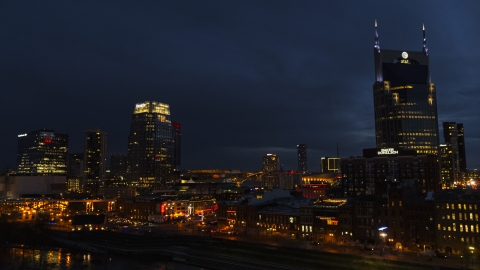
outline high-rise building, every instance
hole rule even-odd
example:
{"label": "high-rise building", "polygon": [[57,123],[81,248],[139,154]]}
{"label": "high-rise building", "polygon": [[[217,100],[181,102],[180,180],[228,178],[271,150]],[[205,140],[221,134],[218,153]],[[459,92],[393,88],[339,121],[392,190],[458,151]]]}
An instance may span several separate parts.
{"label": "high-rise building", "polygon": [[328,157],[322,157],[320,162],[321,172],[324,173],[338,173],[340,169],[340,158]]}
{"label": "high-rise building", "polygon": [[423,28],[423,51],[381,50],[378,37],[377,26],[375,21],[375,41],[374,50],[375,72],[375,82],[373,86],[374,98],[376,148],[393,148],[401,150],[414,150],[419,154],[437,154],[439,142],[438,129],[436,91],[435,84],[431,82],[429,63],[429,57],[425,34],[425,28]]}
{"label": "high-rise building", "polygon": [[465,148],[464,129],[463,123],[458,123],[457,126],[458,143],[459,157],[459,168],[461,172],[466,173],[467,169],[466,155]]}
{"label": "high-rise building", "polygon": [[172,136],[174,144],[173,159],[174,163],[174,169],[178,169],[176,168],[181,165],[181,134],[182,136],[181,129],[181,123],[177,122],[172,122]]}
{"label": "high-rise building", "polygon": [[443,122],[443,130],[445,143],[448,147],[450,149],[452,158],[453,158],[451,166],[452,177],[451,182],[457,182],[459,179],[459,169],[460,165],[459,156],[459,146],[458,139],[457,124],[454,122]]}
{"label": "high-rise building", "polygon": [[173,150],[173,171],[172,176],[171,178],[172,182],[177,183],[180,181],[180,172],[178,167],[181,166],[181,123],[172,121],[172,128]]}
{"label": "high-rise building", "polygon": [[165,185],[170,179],[174,168],[173,153],[174,146],[171,119],[169,105],[154,101],[148,101],[136,104],[132,117],[130,132],[128,139],[127,168],[127,179],[130,183],[145,187],[151,187],[154,185]]}
{"label": "high-rise building", "polygon": [[34,131],[18,135],[17,168],[17,174],[24,175],[67,175],[68,134],[55,133],[54,130],[49,130],[43,129],[42,130]]}
{"label": "high-rise building", "polygon": [[445,143],[449,145],[452,148],[454,161],[453,166],[455,177],[455,181],[462,182],[463,180],[463,176],[466,172],[466,157],[465,153],[464,130],[462,122],[458,124],[455,122],[443,122],[443,130]]}
{"label": "high-rise building", "polygon": [[297,156],[298,170],[301,174],[305,174],[307,171],[307,145],[305,144],[300,144],[298,145],[297,146]]}
{"label": "high-rise building", "polygon": [[115,178],[117,178],[121,180],[125,177],[127,166],[127,156],[124,154],[111,154],[110,157],[110,174]]}
{"label": "high-rise building", "polygon": [[264,173],[267,172],[271,172],[280,170],[280,157],[275,154],[267,154],[267,156],[263,157],[263,165],[262,170]]}
{"label": "high-rise building", "polygon": [[68,154],[67,173],[67,191],[74,192],[83,192],[84,184],[84,153],[75,153],[71,154]]}
{"label": "high-rise building", "polygon": [[450,144],[440,144],[439,149],[439,159],[441,171],[441,181],[442,189],[451,189],[456,187],[455,183],[456,179],[455,170],[455,165],[454,150]]}
{"label": "high-rise building", "polygon": [[437,155],[423,155],[417,154],[415,150],[398,150],[389,148],[385,149],[364,149],[362,157],[341,158],[341,167],[342,181],[340,185],[343,189],[344,195],[354,197],[362,196],[370,194],[384,194],[391,183],[401,183],[414,186],[425,193],[431,191],[437,192],[441,189],[440,170],[439,160]]}
{"label": "high-rise building", "polygon": [[86,188],[88,192],[97,194],[98,188],[101,183],[100,182],[105,180],[107,156],[108,134],[97,129],[95,130],[89,130],[85,132],[84,137],[84,166],[86,181]]}

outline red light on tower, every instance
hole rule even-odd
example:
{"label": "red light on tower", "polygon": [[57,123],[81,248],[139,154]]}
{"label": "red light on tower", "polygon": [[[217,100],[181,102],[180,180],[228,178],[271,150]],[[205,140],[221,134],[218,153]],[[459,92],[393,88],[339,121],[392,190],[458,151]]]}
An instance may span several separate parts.
{"label": "red light on tower", "polygon": [[45,136],[44,143],[53,143],[52,139],[48,136],[46,138]]}

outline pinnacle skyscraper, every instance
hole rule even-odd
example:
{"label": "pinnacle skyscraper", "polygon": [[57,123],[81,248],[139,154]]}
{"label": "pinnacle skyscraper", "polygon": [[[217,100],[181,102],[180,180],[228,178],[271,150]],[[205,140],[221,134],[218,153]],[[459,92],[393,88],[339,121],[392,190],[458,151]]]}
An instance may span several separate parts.
{"label": "pinnacle skyscraper", "polygon": [[425,29],[423,26],[423,51],[381,50],[379,40],[376,20],[375,23],[375,39],[374,50],[375,72],[375,82],[373,86],[374,98],[376,148],[392,148],[406,150],[414,150],[419,154],[437,154],[439,145],[436,91],[435,84],[431,82],[428,49],[426,41]]}
{"label": "pinnacle skyscraper", "polygon": [[174,165],[173,155],[174,145],[171,119],[169,105],[154,101],[146,101],[135,105],[131,123],[130,132],[128,139],[127,168],[127,181],[135,185],[146,187],[151,187],[154,185],[165,185],[170,179]]}

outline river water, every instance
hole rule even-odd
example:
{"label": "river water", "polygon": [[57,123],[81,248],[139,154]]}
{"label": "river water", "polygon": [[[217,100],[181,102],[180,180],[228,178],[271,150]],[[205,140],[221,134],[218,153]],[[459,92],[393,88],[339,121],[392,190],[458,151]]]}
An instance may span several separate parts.
{"label": "river water", "polygon": [[160,257],[156,257],[155,255],[138,257],[107,256],[79,251],[66,249],[46,250],[33,249],[11,248],[0,248],[0,269],[37,269],[60,270],[126,270],[134,269],[135,270],[206,270],[208,269],[188,265],[181,263],[170,261],[166,258]]}

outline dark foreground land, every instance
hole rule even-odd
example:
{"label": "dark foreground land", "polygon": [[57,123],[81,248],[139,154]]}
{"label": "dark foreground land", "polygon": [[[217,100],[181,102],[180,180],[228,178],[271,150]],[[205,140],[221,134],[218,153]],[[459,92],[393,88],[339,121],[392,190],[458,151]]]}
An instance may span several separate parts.
{"label": "dark foreground land", "polygon": [[[440,264],[440,261],[428,262],[427,260],[416,262],[412,261],[388,260],[370,255],[335,253],[286,245],[269,245],[246,241],[235,241],[227,239],[195,235],[172,235],[162,236],[138,235],[101,231],[74,233],[47,231],[40,234],[33,232],[26,226],[10,224],[10,235],[3,235],[3,246],[9,240],[9,245],[16,243],[11,240],[23,240],[29,245],[41,246],[45,245],[72,248],[82,250],[96,254],[117,255],[134,258],[143,257],[147,260],[154,258],[164,258],[192,265],[213,269],[287,269],[291,270],[310,269],[387,269],[391,270],[402,269],[460,269],[460,267],[453,267],[445,260],[445,264]],[[25,244],[21,241],[16,244]]]}

